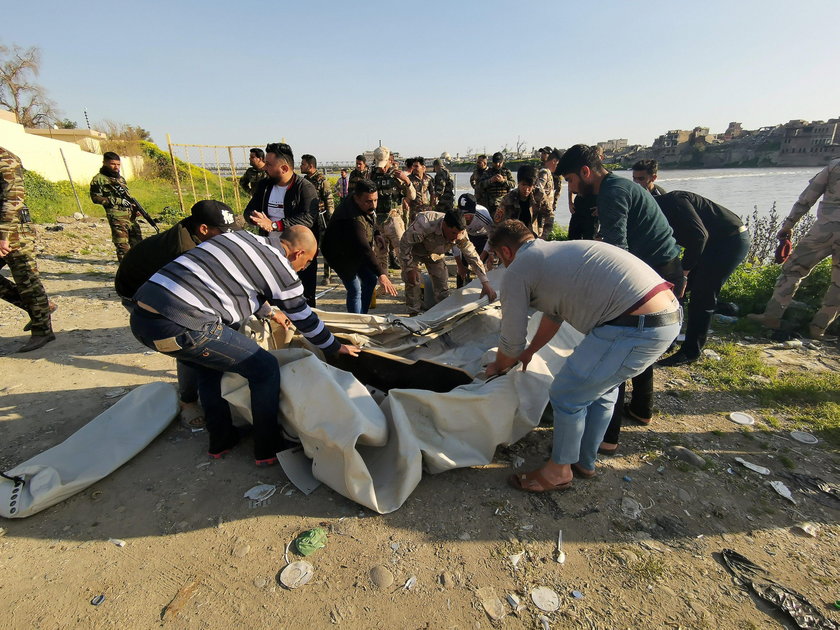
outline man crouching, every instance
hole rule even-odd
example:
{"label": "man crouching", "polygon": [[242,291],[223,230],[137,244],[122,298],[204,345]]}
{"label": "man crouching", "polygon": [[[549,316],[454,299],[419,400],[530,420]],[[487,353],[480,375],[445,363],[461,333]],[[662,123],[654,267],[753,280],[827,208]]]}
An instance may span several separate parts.
{"label": "man crouching", "polygon": [[260,308],[264,300],[281,309],[308,340],[327,354],[358,355],[358,347],[340,344],[307,305],[298,272],[307,267],[316,256],[317,242],[311,230],[304,226],[291,226],[281,233],[273,232],[263,237],[240,231],[222,234],[192,249],[165,266],[138,289],[133,298],[137,305],[131,316],[131,329],[136,338],[147,347],[195,366],[198,372],[198,388],[210,441],[209,456],[219,459],[238,443],[240,435],[233,425],[230,408],[221,395],[221,378],[226,371],[245,377],[249,383],[254,430],[254,452],[257,466],[277,464],[276,454],[285,445],[278,422],[280,373],[276,359],[254,341],[236,332],[232,327],[240,325]]}
{"label": "man crouching", "polygon": [[[596,453],[610,420],[619,383],[640,373],[659,358],[678,335],[682,312],[669,284],[640,259],[617,247],[596,241],[547,242],[535,239],[533,232],[520,221],[508,220],[499,224],[490,238],[490,245],[507,268],[500,288],[502,315],[499,349],[495,361],[487,366],[487,376],[505,372],[520,361],[524,370],[535,353],[551,340],[565,321],[585,336],[556,374],[550,389],[550,399],[554,414],[554,443],[550,461],[536,471],[512,476],[509,481],[517,489],[534,492],[569,489],[574,475],[586,478],[594,476]],[[530,344],[526,346],[529,307],[543,313],[538,328]]]}

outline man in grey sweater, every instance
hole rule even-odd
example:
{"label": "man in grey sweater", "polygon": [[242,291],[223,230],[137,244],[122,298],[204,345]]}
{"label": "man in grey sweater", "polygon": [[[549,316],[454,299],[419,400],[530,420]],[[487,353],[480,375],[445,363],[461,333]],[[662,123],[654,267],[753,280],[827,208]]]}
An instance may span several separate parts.
{"label": "man in grey sweater", "polygon": [[[551,459],[539,470],[510,477],[510,483],[516,488],[532,492],[568,489],[574,475],[586,478],[594,476],[596,453],[610,420],[619,383],[640,373],[657,360],[678,335],[682,312],[668,284],[653,269],[633,255],[612,245],[594,241],[547,242],[535,239],[529,228],[519,221],[508,220],[497,226],[489,243],[507,268],[501,287],[502,325],[498,352],[495,360],[487,366],[487,376],[503,373],[520,361],[525,370],[532,356],[554,337],[564,321],[585,336],[556,374],[550,389],[550,399],[554,413],[554,441]],[[542,312],[542,317],[534,337],[526,348],[526,334],[530,308]]]}

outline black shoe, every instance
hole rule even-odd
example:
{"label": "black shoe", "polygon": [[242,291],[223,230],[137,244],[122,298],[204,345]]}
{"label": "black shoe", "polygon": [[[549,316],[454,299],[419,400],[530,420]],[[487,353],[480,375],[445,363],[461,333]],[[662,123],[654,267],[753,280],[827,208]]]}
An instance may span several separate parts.
{"label": "black shoe", "polygon": [[30,352],[38,349],[57,338],[54,333],[50,333],[47,335],[33,335],[27,343],[17,350],[18,353]]}
{"label": "black shoe", "polygon": [[674,354],[666,358],[661,360],[655,364],[659,367],[672,367],[686,365],[690,364],[698,360],[698,357],[690,357],[681,351],[679,351]]}

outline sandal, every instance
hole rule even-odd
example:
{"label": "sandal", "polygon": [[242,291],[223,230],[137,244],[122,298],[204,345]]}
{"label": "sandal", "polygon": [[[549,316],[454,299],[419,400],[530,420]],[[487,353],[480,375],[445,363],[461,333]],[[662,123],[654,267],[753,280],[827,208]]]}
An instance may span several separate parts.
{"label": "sandal", "polygon": [[573,475],[585,479],[590,479],[596,476],[596,470],[589,470],[582,467],[576,463],[571,465]]}
{"label": "sandal", "polygon": [[[553,484],[546,479],[540,470],[536,470],[528,473],[515,474],[508,477],[508,483],[514,488],[522,491],[529,492],[563,491],[569,489],[572,484],[572,480],[558,484]],[[532,487],[537,484],[539,487]]]}
{"label": "sandal", "polygon": [[612,448],[606,448],[602,445],[605,444],[602,442],[597,451],[599,454],[609,456],[614,456],[619,449],[619,445],[617,444]]}
{"label": "sandal", "polygon": [[206,426],[203,408],[197,403],[190,403],[181,405],[179,420],[182,427],[193,430],[203,430]]}
{"label": "sandal", "polygon": [[629,404],[625,404],[623,410],[625,415],[640,424],[646,426],[650,424],[653,418],[644,418],[634,413],[631,409]]}

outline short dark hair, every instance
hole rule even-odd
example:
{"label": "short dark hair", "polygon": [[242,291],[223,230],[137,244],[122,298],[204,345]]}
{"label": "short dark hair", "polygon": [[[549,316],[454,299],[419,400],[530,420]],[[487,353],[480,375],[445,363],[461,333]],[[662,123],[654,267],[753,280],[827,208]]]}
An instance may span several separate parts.
{"label": "short dark hair", "polygon": [[249,153],[253,154],[257,157],[262,160],[265,156],[265,152],[262,149],[258,148],[251,148],[249,152]]}
{"label": "short dark hair", "polygon": [[485,154],[479,154],[476,159],[479,160],[487,160],[487,155]]}
{"label": "short dark hair", "polygon": [[418,162],[418,158],[407,158],[405,161],[405,165],[407,169],[411,168],[414,163]]}
{"label": "short dark hair", "polygon": [[309,164],[314,167],[317,168],[317,162],[316,158],[312,155],[308,154],[302,154],[301,159]]}
{"label": "short dark hair", "polygon": [[109,151],[103,154],[103,162],[105,162],[113,160],[121,161],[120,157],[117,153]]}
{"label": "short dark hair", "polygon": [[360,161],[365,164],[367,163],[366,160],[365,156],[360,154],[361,155],[357,155],[355,159],[356,161]]}
{"label": "short dark hair", "polygon": [[445,212],[443,220],[446,225],[462,230],[466,229],[466,223],[462,213],[458,210],[450,209]]}
{"label": "short dark hair", "polygon": [[564,175],[573,173],[577,174],[585,165],[592,170],[600,170],[604,167],[595,147],[583,144],[577,144],[568,149],[560,159],[557,170],[560,175]]}
{"label": "short dark hair", "polygon": [[341,168],[340,171],[342,173],[347,173],[348,171],[348,169],[346,168]]}
{"label": "short dark hair", "polygon": [[355,182],[353,192],[354,195],[368,194],[377,192],[378,190],[376,183],[369,179],[363,179]]}
{"label": "short dark hair", "polygon": [[274,154],[279,159],[294,169],[294,155],[290,146],[285,143],[269,143],[266,147],[265,152]]}
{"label": "short dark hair", "polygon": [[492,158],[492,162],[494,163],[498,163],[504,161],[504,157],[502,153],[501,152],[497,152],[493,154]]}
{"label": "short dark hair", "polygon": [[426,165],[424,156],[419,156],[414,158],[415,163],[419,163],[422,167]]}
{"label": "short dark hair", "polygon": [[658,164],[657,160],[653,159],[644,159],[636,162],[632,167],[632,171],[646,171],[649,175],[653,176],[657,175],[658,171]]}
{"label": "short dark hair", "polygon": [[492,249],[497,249],[502,246],[508,247],[515,251],[523,243],[534,237],[534,234],[530,227],[518,220],[509,219],[502,222],[495,227],[489,239],[489,244]]}
{"label": "short dark hair", "polygon": [[524,183],[531,186],[535,185],[537,177],[537,169],[532,165],[526,164],[519,167],[517,171],[517,183]]}

